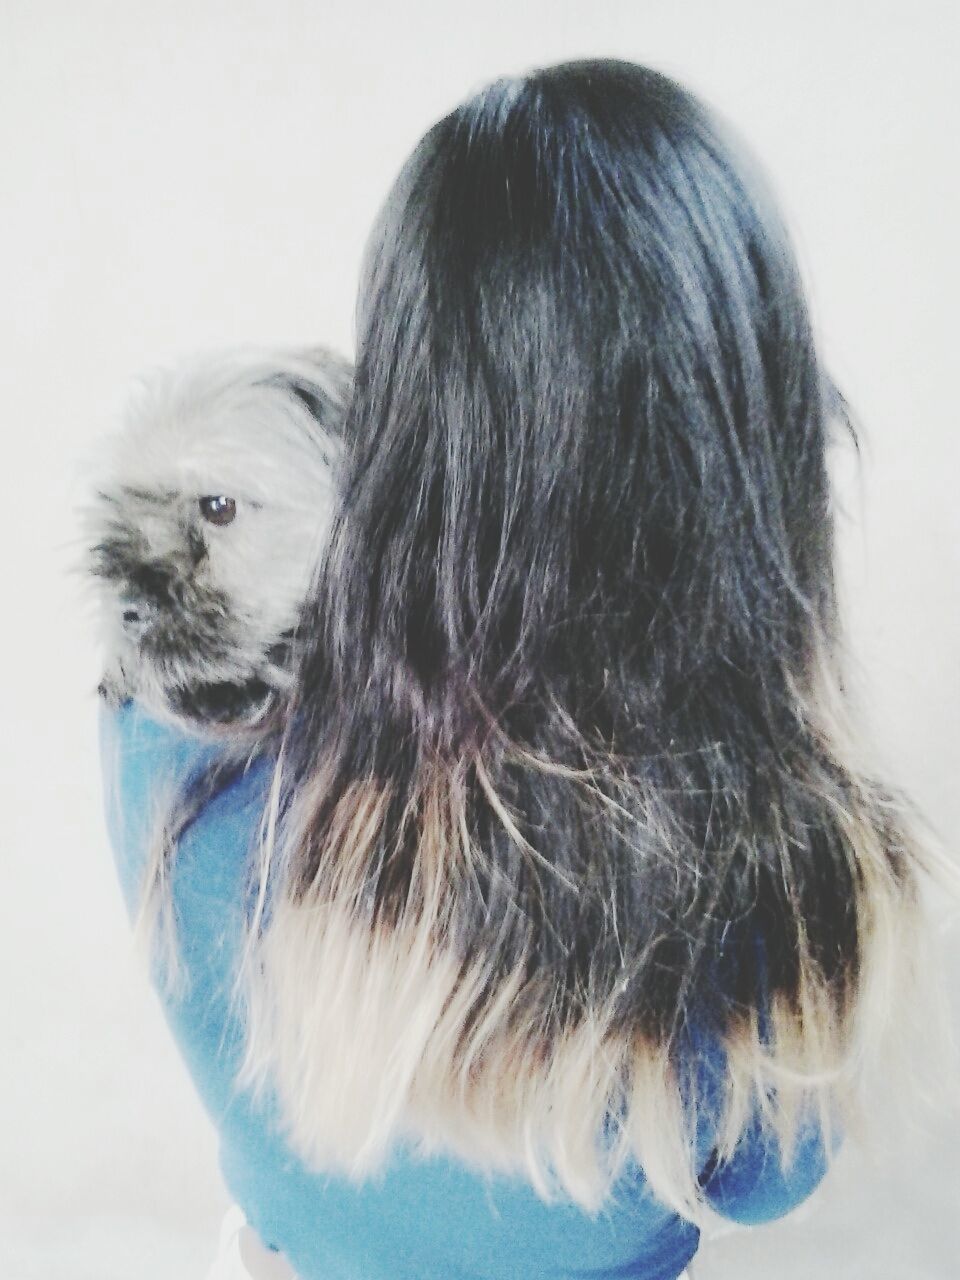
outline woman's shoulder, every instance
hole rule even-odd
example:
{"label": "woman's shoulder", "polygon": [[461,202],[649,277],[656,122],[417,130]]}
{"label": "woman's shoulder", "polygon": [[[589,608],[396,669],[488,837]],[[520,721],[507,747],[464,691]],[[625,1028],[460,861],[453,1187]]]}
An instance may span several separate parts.
{"label": "woman's shoulder", "polygon": [[113,781],[122,788],[152,792],[161,777],[172,783],[187,778],[191,772],[213,761],[222,747],[216,740],[198,733],[190,733],[173,723],[156,718],[143,704],[132,699],[115,706],[101,701],[99,711],[99,732],[101,756],[106,782]]}
{"label": "woman's shoulder", "polygon": [[142,705],[132,700],[117,707],[101,707],[99,732],[105,818],[125,894],[131,907],[142,886],[143,875],[161,830],[179,813],[194,811],[178,840],[177,870],[185,878],[193,862],[207,863],[206,871],[229,863],[248,850],[263,811],[272,772],[272,761],[266,754],[256,759],[240,758],[226,740],[188,732],[178,726],[156,718]]}

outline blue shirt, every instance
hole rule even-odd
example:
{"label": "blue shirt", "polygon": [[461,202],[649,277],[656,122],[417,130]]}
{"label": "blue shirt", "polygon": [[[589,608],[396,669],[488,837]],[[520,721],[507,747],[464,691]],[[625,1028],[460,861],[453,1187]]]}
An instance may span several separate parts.
{"label": "blue shirt", "polygon": [[[244,933],[249,861],[272,770],[266,762],[254,767],[209,802],[181,840],[170,881],[184,981],[173,992],[158,984],[166,1017],[204,1103],[220,1133],[221,1168],[229,1189],[266,1245],[282,1250],[302,1280],[623,1280],[674,1280],[697,1250],[699,1230],[653,1198],[639,1168],[621,1178],[601,1212],[592,1216],[570,1202],[545,1202],[521,1179],[478,1171],[451,1158],[422,1156],[400,1147],[380,1174],[361,1183],[305,1167],[284,1142],[272,1100],[255,1100],[234,1084],[243,1051],[243,1030],[232,995],[239,949]],[[217,753],[217,747],[154,721],[132,702],[102,715],[101,730],[107,819],[121,883],[130,912],[137,908],[152,827],[164,798]],[[788,1170],[783,1169],[776,1141],[756,1123],[747,1131],[732,1160],[706,1178],[705,1195],[717,1212],[744,1223],[758,1223],[786,1213],[809,1194],[825,1173],[825,1156],[817,1130],[805,1132]]]}

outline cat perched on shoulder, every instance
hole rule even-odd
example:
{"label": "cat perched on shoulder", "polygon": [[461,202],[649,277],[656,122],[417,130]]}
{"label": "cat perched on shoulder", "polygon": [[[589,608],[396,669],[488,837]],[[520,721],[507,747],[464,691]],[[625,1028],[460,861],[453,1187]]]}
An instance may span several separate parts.
{"label": "cat perched on shoulder", "polygon": [[342,448],[342,423],[351,383],[350,364],[327,349],[288,352],[236,350],[195,358],[145,380],[129,404],[123,428],[110,443],[94,503],[86,514],[87,568],[97,584],[105,662],[100,692],[113,705],[134,697],[156,715],[195,730],[258,731],[276,719],[291,687],[294,639],[301,609],[335,508],[337,467]]}

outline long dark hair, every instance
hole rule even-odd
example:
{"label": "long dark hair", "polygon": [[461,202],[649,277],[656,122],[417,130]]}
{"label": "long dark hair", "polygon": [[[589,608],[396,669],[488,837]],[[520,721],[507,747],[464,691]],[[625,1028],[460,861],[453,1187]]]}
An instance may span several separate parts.
{"label": "long dark hair", "polygon": [[[260,995],[251,997],[251,1073],[271,1074],[306,1151],[363,1168],[401,1131],[491,1154],[594,1204],[630,1155],[640,1158],[660,1193],[689,1209],[697,1190],[690,1156],[691,1043],[720,1046],[725,1153],[759,1104],[789,1136],[803,1097],[846,1082],[881,1017],[913,914],[918,848],[898,802],[859,762],[842,697],[826,448],[845,410],[819,360],[794,254],[769,194],[744,152],[698,101],[660,73],[610,61],[573,63],[493,85],[431,128],[404,168],[372,236],[360,294],[358,351],[341,511],[304,633],[308,651],[279,771],[280,889],[258,946]],[[340,1067],[318,1065],[336,1036]]]}

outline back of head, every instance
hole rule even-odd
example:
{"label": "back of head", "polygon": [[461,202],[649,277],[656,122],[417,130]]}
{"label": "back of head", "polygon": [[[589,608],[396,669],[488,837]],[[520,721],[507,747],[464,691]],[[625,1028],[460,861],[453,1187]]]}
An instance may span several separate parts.
{"label": "back of head", "polygon": [[[912,911],[917,846],[889,792],[858,766],[840,695],[825,446],[838,399],[819,364],[792,248],[753,166],[698,102],[666,77],[625,63],[576,63],[495,84],[433,127],[408,161],[373,233],[364,277],[343,506],[314,607],[314,644],[288,741],[284,899],[262,941],[264,991],[253,1002],[251,1063],[272,1073],[305,1149],[360,1165],[411,1124],[449,1144],[485,1148],[595,1204],[628,1154],[638,1155],[660,1194],[689,1209],[694,1200],[682,1046],[704,1033],[724,1047],[728,1147],[754,1105],[771,1106],[788,1134],[802,1091],[851,1081],[864,1039],[877,1033]],[[337,1027],[352,1042],[354,1126],[330,1124],[316,1061],[331,1000],[324,967],[351,974],[357,1019]],[[394,1043],[370,1029],[376,1016],[395,1029]]]}

